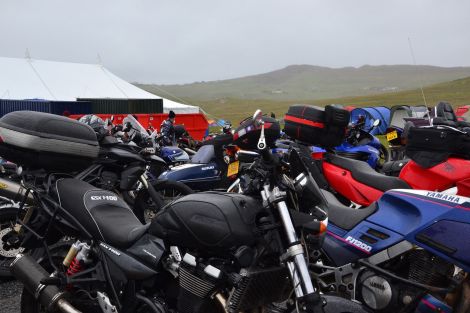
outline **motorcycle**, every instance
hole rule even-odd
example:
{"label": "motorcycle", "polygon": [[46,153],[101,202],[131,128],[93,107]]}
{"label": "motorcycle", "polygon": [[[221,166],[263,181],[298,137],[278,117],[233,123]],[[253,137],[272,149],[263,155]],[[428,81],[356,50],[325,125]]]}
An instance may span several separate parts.
{"label": "motorcycle", "polygon": [[334,148],[335,154],[352,159],[363,161],[367,162],[372,169],[380,170],[385,162],[389,162],[389,153],[387,148],[381,143],[379,139],[370,133],[377,127],[380,126],[381,120],[375,120],[371,129],[367,131],[363,129],[365,123],[358,123],[352,126],[346,139],[342,144]]}
{"label": "motorcycle", "polygon": [[[397,189],[388,191],[375,203],[365,208],[354,210],[338,201],[332,193],[322,190],[328,212],[327,234],[320,249],[316,251],[312,246],[309,251],[310,269],[318,288],[325,294],[334,294],[361,303],[374,312],[453,312],[464,313],[470,310],[470,277],[467,273],[470,269],[470,258],[468,254],[468,242],[462,239],[470,229],[470,198],[440,192],[417,190]],[[256,193],[270,169],[263,171],[256,165],[240,177],[239,186],[230,191],[245,194]],[[289,148],[296,151],[311,176],[314,165],[309,147],[297,143]],[[296,162],[290,158],[287,162],[292,168],[296,168],[300,162]],[[306,238],[307,246],[311,241]]]}
{"label": "motorcycle", "polygon": [[376,202],[365,208],[354,210],[339,203],[331,193],[324,191],[329,209],[329,224],[326,238],[320,253],[312,253],[315,257],[311,267],[322,291],[326,293],[333,292],[354,301],[359,301],[371,309],[378,312],[470,312],[468,289],[470,285],[468,273],[470,269],[470,259],[468,253],[468,241],[462,239],[470,229],[470,198],[432,191],[398,189],[388,191]]}
{"label": "motorcycle", "polygon": [[153,148],[155,149],[154,154],[165,162],[167,164],[158,168],[152,169],[152,171],[156,177],[164,170],[170,167],[188,162],[190,158],[187,152],[177,146],[166,146],[162,144],[162,136],[155,130],[149,135],[147,131],[132,115],[128,115],[123,121],[123,132],[127,134],[127,141],[133,142],[139,146]]}
{"label": "motorcycle", "polygon": [[215,189],[226,189],[231,182],[231,177],[238,173],[239,162],[233,158],[237,148],[236,146],[232,145],[233,140],[233,136],[231,135],[221,135],[205,142],[192,158],[189,163],[173,167],[161,174],[158,178],[162,181],[166,179],[180,182],[185,184],[193,190],[204,191]]}
{"label": "motorcycle", "polygon": [[[399,177],[387,176],[376,172],[362,162],[331,154],[326,154],[322,163],[322,173],[331,189],[338,193],[344,201],[349,201],[355,206],[367,206],[380,198],[385,191],[392,189],[417,189],[443,191],[470,197],[469,185],[470,181],[470,159],[459,156],[448,156],[433,163],[431,168],[416,158],[404,162]],[[443,132],[468,137],[468,134],[457,129],[444,125],[436,125],[424,129],[430,131]],[[437,155],[436,152],[430,155]]]}
{"label": "motorcycle", "polygon": [[[96,154],[92,159],[80,160],[80,165],[75,165],[76,153],[60,155],[54,151],[54,156],[59,159],[55,162],[47,159],[41,160],[37,157],[30,157],[31,151],[24,148],[19,155],[14,152],[15,146],[21,138],[21,133],[11,137],[6,137],[0,145],[5,155],[11,155],[10,159],[23,166],[18,167],[17,175],[21,177],[19,181],[0,178],[0,195],[5,198],[5,205],[0,207],[0,241],[4,241],[15,227],[15,214],[25,215],[29,207],[35,203],[34,198],[28,190],[28,186],[34,183],[46,182],[51,173],[62,173],[61,177],[73,177],[105,190],[113,191],[120,195],[132,208],[141,221],[145,221],[168,202],[184,194],[193,193],[190,189],[182,183],[150,179],[146,172],[151,166],[165,162],[152,154],[147,148],[141,148],[134,144],[125,144],[119,141],[114,137],[103,133],[99,142],[95,131],[78,122],[67,125],[67,119],[53,115],[43,116],[42,112],[14,112],[14,120],[10,123],[1,123],[0,138],[19,120],[31,119],[32,121],[46,119],[50,122],[62,122],[64,126],[57,131],[61,134],[76,133],[79,128],[86,127],[86,133],[97,148]],[[8,267],[18,252],[18,249],[6,249],[6,245],[0,244],[0,277],[11,277]],[[39,150],[44,149],[43,143],[44,139],[38,137],[35,142],[40,145],[30,148]],[[56,143],[57,151],[62,153],[66,148]],[[51,135],[45,131],[42,135],[46,138]],[[46,156],[47,151],[40,152]]]}
{"label": "motorcycle", "polygon": [[[262,200],[238,194],[212,192],[189,195],[170,204],[147,225],[142,225],[131,212],[127,204],[110,191],[100,190],[82,181],[71,179],[63,179],[56,182],[54,190],[46,190],[39,186],[32,187],[38,206],[34,208],[30,222],[22,224],[24,235],[23,246],[44,250],[44,257],[38,261],[26,254],[19,254],[11,266],[12,273],[24,286],[22,297],[22,313],[33,313],[45,309],[66,312],[166,312],[192,313],[207,312],[297,312],[320,313],[365,312],[359,304],[334,296],[320,295],[312,282],[306,262],[302,234],[307,233],[316,238],[322,238],[327,221],[321,196],[308,214],[297,210],[296,199],[302,195],[321,194],[305,168],[297,167],[303,174],[293,179],[282,174],[280,162],[268,151],[261,112],[257,110],[252,120],[251,136],[258,135],[257,146],[267,168],[271,169],[259,196]],[[73,243],[62,243],[63,252],[52,240],[54,231],[74,237]]]}

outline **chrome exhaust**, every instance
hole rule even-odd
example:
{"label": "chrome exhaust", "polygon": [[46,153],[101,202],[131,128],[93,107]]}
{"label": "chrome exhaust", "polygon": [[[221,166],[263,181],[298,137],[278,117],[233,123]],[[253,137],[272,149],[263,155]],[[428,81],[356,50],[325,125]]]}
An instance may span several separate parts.
{"label": "chrome exhaust", "polygon": [[[13,181],[5,179],[0,177],[0,196],[10,199],[15,202],[19,202],[22,201],[25,194],[26,190],[22,185]],[[34,199],[30,192],[27,197],[26,202],[28,204],[34,204]]]}
{"label": "chrome exhaust", "polygon": [[45,281],[50,278],[49,274],[34,258],[29,255],[18,254],[15,260],[10,264],[10,270],[15,278],[22,283],[27,290],[44,306],[46,307],[47,311],[53,312],[58,309],[65,313],[82,313],[71,305],[66,299],[67,293],[60,290],[57,286],[45,284]]}

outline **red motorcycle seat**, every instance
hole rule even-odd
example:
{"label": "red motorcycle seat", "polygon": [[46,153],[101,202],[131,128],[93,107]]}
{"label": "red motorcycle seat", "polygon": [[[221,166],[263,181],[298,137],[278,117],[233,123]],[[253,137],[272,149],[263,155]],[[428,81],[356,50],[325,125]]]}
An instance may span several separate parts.
{"label": "red motorcycle seat", "polygon": [[411,187],[404,181],[399,178],[385,175],[377,172],[373,169],[365,162],[357,160],[347,158],[332,154],[327,154],[326,161],[351,172],[352,177],[358,181],[368,186],[370,186],[382,191],[387,191],[391,189],[411,189]]}

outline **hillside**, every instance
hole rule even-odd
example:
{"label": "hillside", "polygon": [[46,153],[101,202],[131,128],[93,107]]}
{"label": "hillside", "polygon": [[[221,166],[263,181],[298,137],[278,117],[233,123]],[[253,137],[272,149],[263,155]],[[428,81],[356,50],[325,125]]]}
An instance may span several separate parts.
{"label": "hillside", "polygon": [[143,89],[163,96],[174,95],[180,98],[195,100],[211,100],[231,98],[242,99],[263,99],[280,101],[289,100],[338,98],[339,97],[368,95],[387,92],[397,92],[417,88],[421,85],[429,85],[470,76],[470,67],[460,67],[446,68],[431,66],[396,65],[378,66],[363,66],[358,68],[350,67],[336,69],[309,65],[293,65],[282,69],[263,74],[233,79],[208,82],[201,82],[183,85],[138,85]]}
{"label": "hillside", "polygon": [[[424,103],[420,88],[406,91],[365,96],[336,98],[319,100],[294,100],[280,101],[260,100],[228,99],[208,101],[201,101],[195,100],[190,102],[200,106],[209,113],[217,117],[227,119],[235,123],[248,116],[258,108],[261,108],[265,112],[275,112],[277,116],[283,116],[290,104],[299,103],[321,105],[321,106],[334,103],[338,104],[360,106],[374,106],[381,105],[392,106],[398,104],[408,104],[412,105]],[[451,103],[455,106],[466,104],[470,104],[470,77],[455,80],[430,86],[424,88],[424,91],[428,105],[433,106],[440,101],[447,101]]]}

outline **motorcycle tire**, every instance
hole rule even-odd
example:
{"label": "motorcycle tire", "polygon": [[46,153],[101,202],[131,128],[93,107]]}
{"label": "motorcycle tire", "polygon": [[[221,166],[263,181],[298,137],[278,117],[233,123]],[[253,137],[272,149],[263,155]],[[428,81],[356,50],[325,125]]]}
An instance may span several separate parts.
{"label": "motorcycle tire", "polygon": [[391,155],[389,149],[387,148],[382,144],[380,145],[379,154],[380,152],[378,163],[377,165],[378,169],[381,169],[382,165],[391,160]]}
{"label": "motorcycle tire", "polygon": [[3,237],[8,234],[11,230],[11,224],[15,224],[18,212],[18,208],[13,205],[8,206],[2,206],[0,209],[0,279],[5,279],[11,277],[10,268],[11,263],[15,258],[18,253],[22,251],[21,249],[7,250],[4,247],[3,241]]}
{"label": "motorcycle tire", "polygon": [[[175,181],[158,181],[151,184],[155,189],[162,197],[164,206],[173,201],[183,196],[194,193],[192,189],[183,183]],[[135,199],[134,208],[134,212],[138,219],[144,224],[149,222],[150,220],[161,208],[156,206],[151,199],[147,189],[141,189],[137,194]]]}

